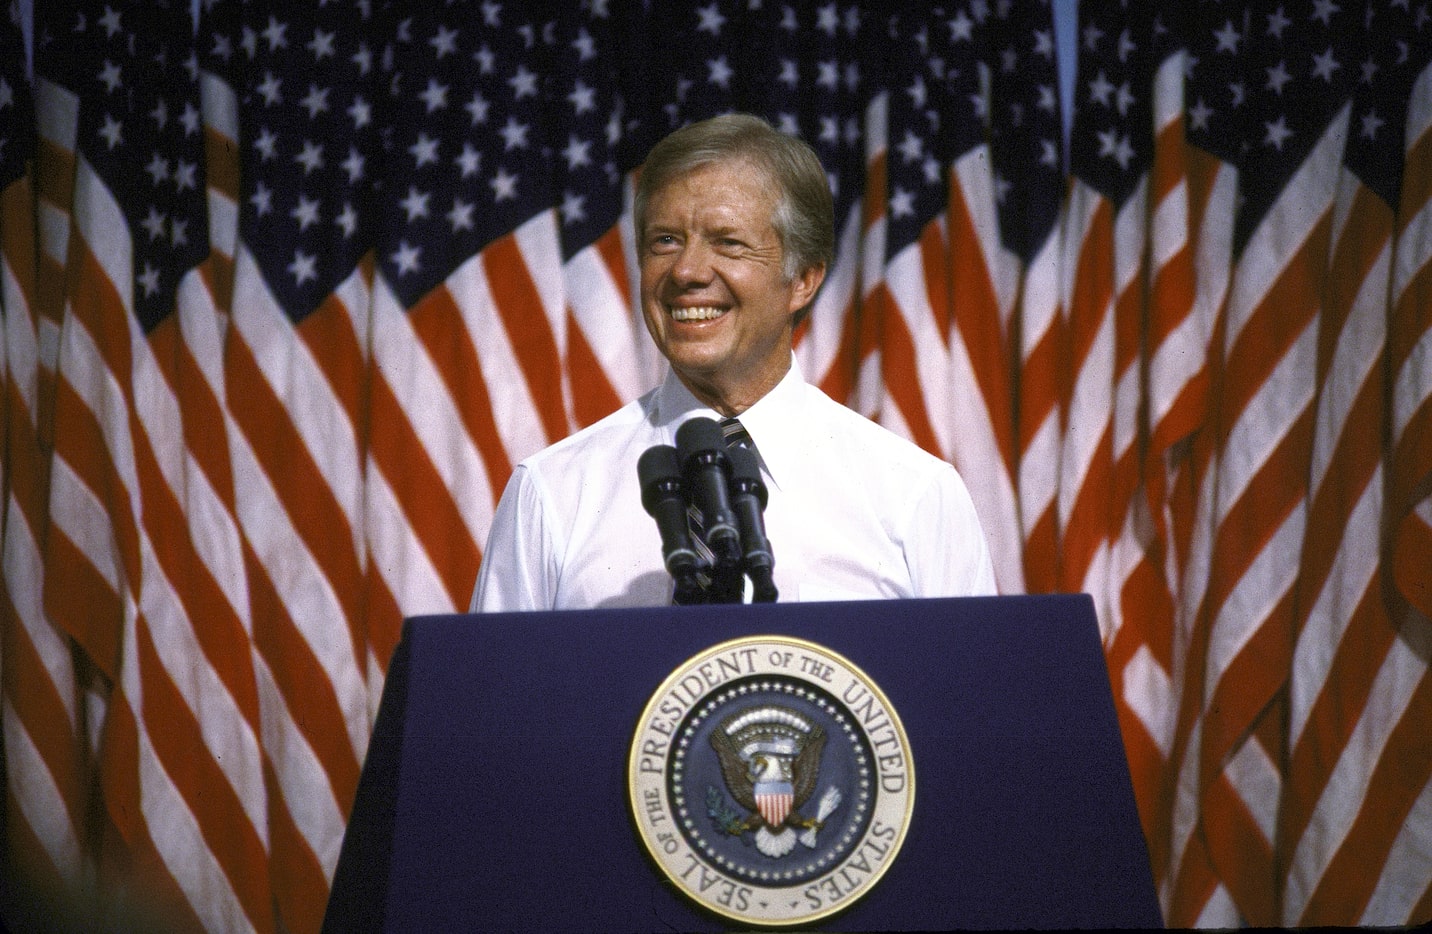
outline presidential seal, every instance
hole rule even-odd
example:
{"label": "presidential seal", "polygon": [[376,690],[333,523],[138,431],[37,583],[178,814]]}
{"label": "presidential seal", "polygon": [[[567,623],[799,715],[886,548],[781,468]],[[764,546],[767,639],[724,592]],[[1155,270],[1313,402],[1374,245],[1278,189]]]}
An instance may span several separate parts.
{"label": "presidential seal", "polygon": [[714,646],[682,664],[656,691],[643,712],[632,744],[628,772],[630,801],[642,841],[657,865],[680,890],[715,913],[744,923],[777,926],[809,923],[846,908],[874,886],[892,863],[906,835],[914,799],[914,774],[907,739],[894,709],[876,685],[847,659],[812,642],[768,635],[739,639]]}

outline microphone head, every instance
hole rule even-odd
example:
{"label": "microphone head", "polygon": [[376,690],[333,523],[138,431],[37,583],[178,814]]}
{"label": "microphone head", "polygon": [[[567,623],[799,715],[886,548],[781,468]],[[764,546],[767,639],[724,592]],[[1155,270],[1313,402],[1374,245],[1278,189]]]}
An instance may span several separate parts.
{"label": "microphone head", "polygon": [[714,451],[724,457],[727,449],[724,435],[718,422],[707,417],[698,417],[687,420],[676,431],[676,447],[679,453],[680,462],[684,463],[694,455]]}
{"label": "microphone head", "polygon": [[732,466],[732,488],[752,493],[757,497],[760,506],[763,510],[767,503],[768,493],[760,474],[758,461],[754,452],[746,445],[736,445],[727,450]]}
{"label": "microphone head", "polygon": [[680,494],[682,483],[680,461],[676,448],[670,445],[657,445],[649,448],[640,456],[637,466],[643,505],[648,513],[652,513],[656,502],[667,496]]}

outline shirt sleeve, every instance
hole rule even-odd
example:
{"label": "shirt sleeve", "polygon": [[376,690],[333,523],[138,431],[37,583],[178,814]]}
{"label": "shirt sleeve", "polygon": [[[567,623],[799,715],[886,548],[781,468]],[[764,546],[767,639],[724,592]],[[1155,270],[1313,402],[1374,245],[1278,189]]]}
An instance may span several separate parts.
{"label": "shirt sleeve", "polygon": [[932,481],[917,499],[904,536],[906,559],[915,595],[921,597],[944,597],[993,595],[997,593],[991,555],[971,497],[960,475],[952,468],[936,472]]}
{"label": "shirt sleeve", "polygon": [[519,464],[506,486],[494,516],[470,608],[471,612],[502,612],[552,609],[555,605],[557,580],[555,550],[545,503],[538,480],[525,466]]}

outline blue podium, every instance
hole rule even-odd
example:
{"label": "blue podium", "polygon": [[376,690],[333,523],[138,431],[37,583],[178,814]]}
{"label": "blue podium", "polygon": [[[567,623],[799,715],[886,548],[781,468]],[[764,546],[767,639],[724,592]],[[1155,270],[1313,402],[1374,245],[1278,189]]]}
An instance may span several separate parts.
{"label": "blue podium", "polygon": [[742,636],[779,635],[808,640],[846,657],[881,687],[903,721],[917,778],[908,836],[884,878],[858,902],[815,926],[828,931],[1160,927],[1162,923],[1118,729],[1091,600],[1085,595],[665,608],[416,618],[408,621],[390,670],[328,905],[325,931],[720,931],[728,924],[680,894],[646,856],[627,803],[626,760],[643,708],[667,675],[707,647]]}

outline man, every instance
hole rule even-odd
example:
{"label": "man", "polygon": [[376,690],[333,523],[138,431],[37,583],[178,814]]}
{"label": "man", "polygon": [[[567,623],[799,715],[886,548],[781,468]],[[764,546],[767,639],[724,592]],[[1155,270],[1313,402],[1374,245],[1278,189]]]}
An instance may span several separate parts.
{"label": "man", "polygon": [[770,499],[764,515],[782,601],[988,594],[995,590],[990,556],[968,492],[953,467],[835,402],[805,382],[792,352],[794,326],[816,296],[834,252],[833,208],[825,172],[810,147],[750,115],[727,115],[679,129],[654,147],[643,168],[634,204],[641,305],[648,331],[671,367],[663,385],[612,415],[519,464],[499,503],[473,600],[474,611],[667,605],[673,598],[673,582],[664,567],[659,530],[642,506],[636,463],[653,445],[674,444],[677,428],[689,418],[737,416],[754,444]]}

